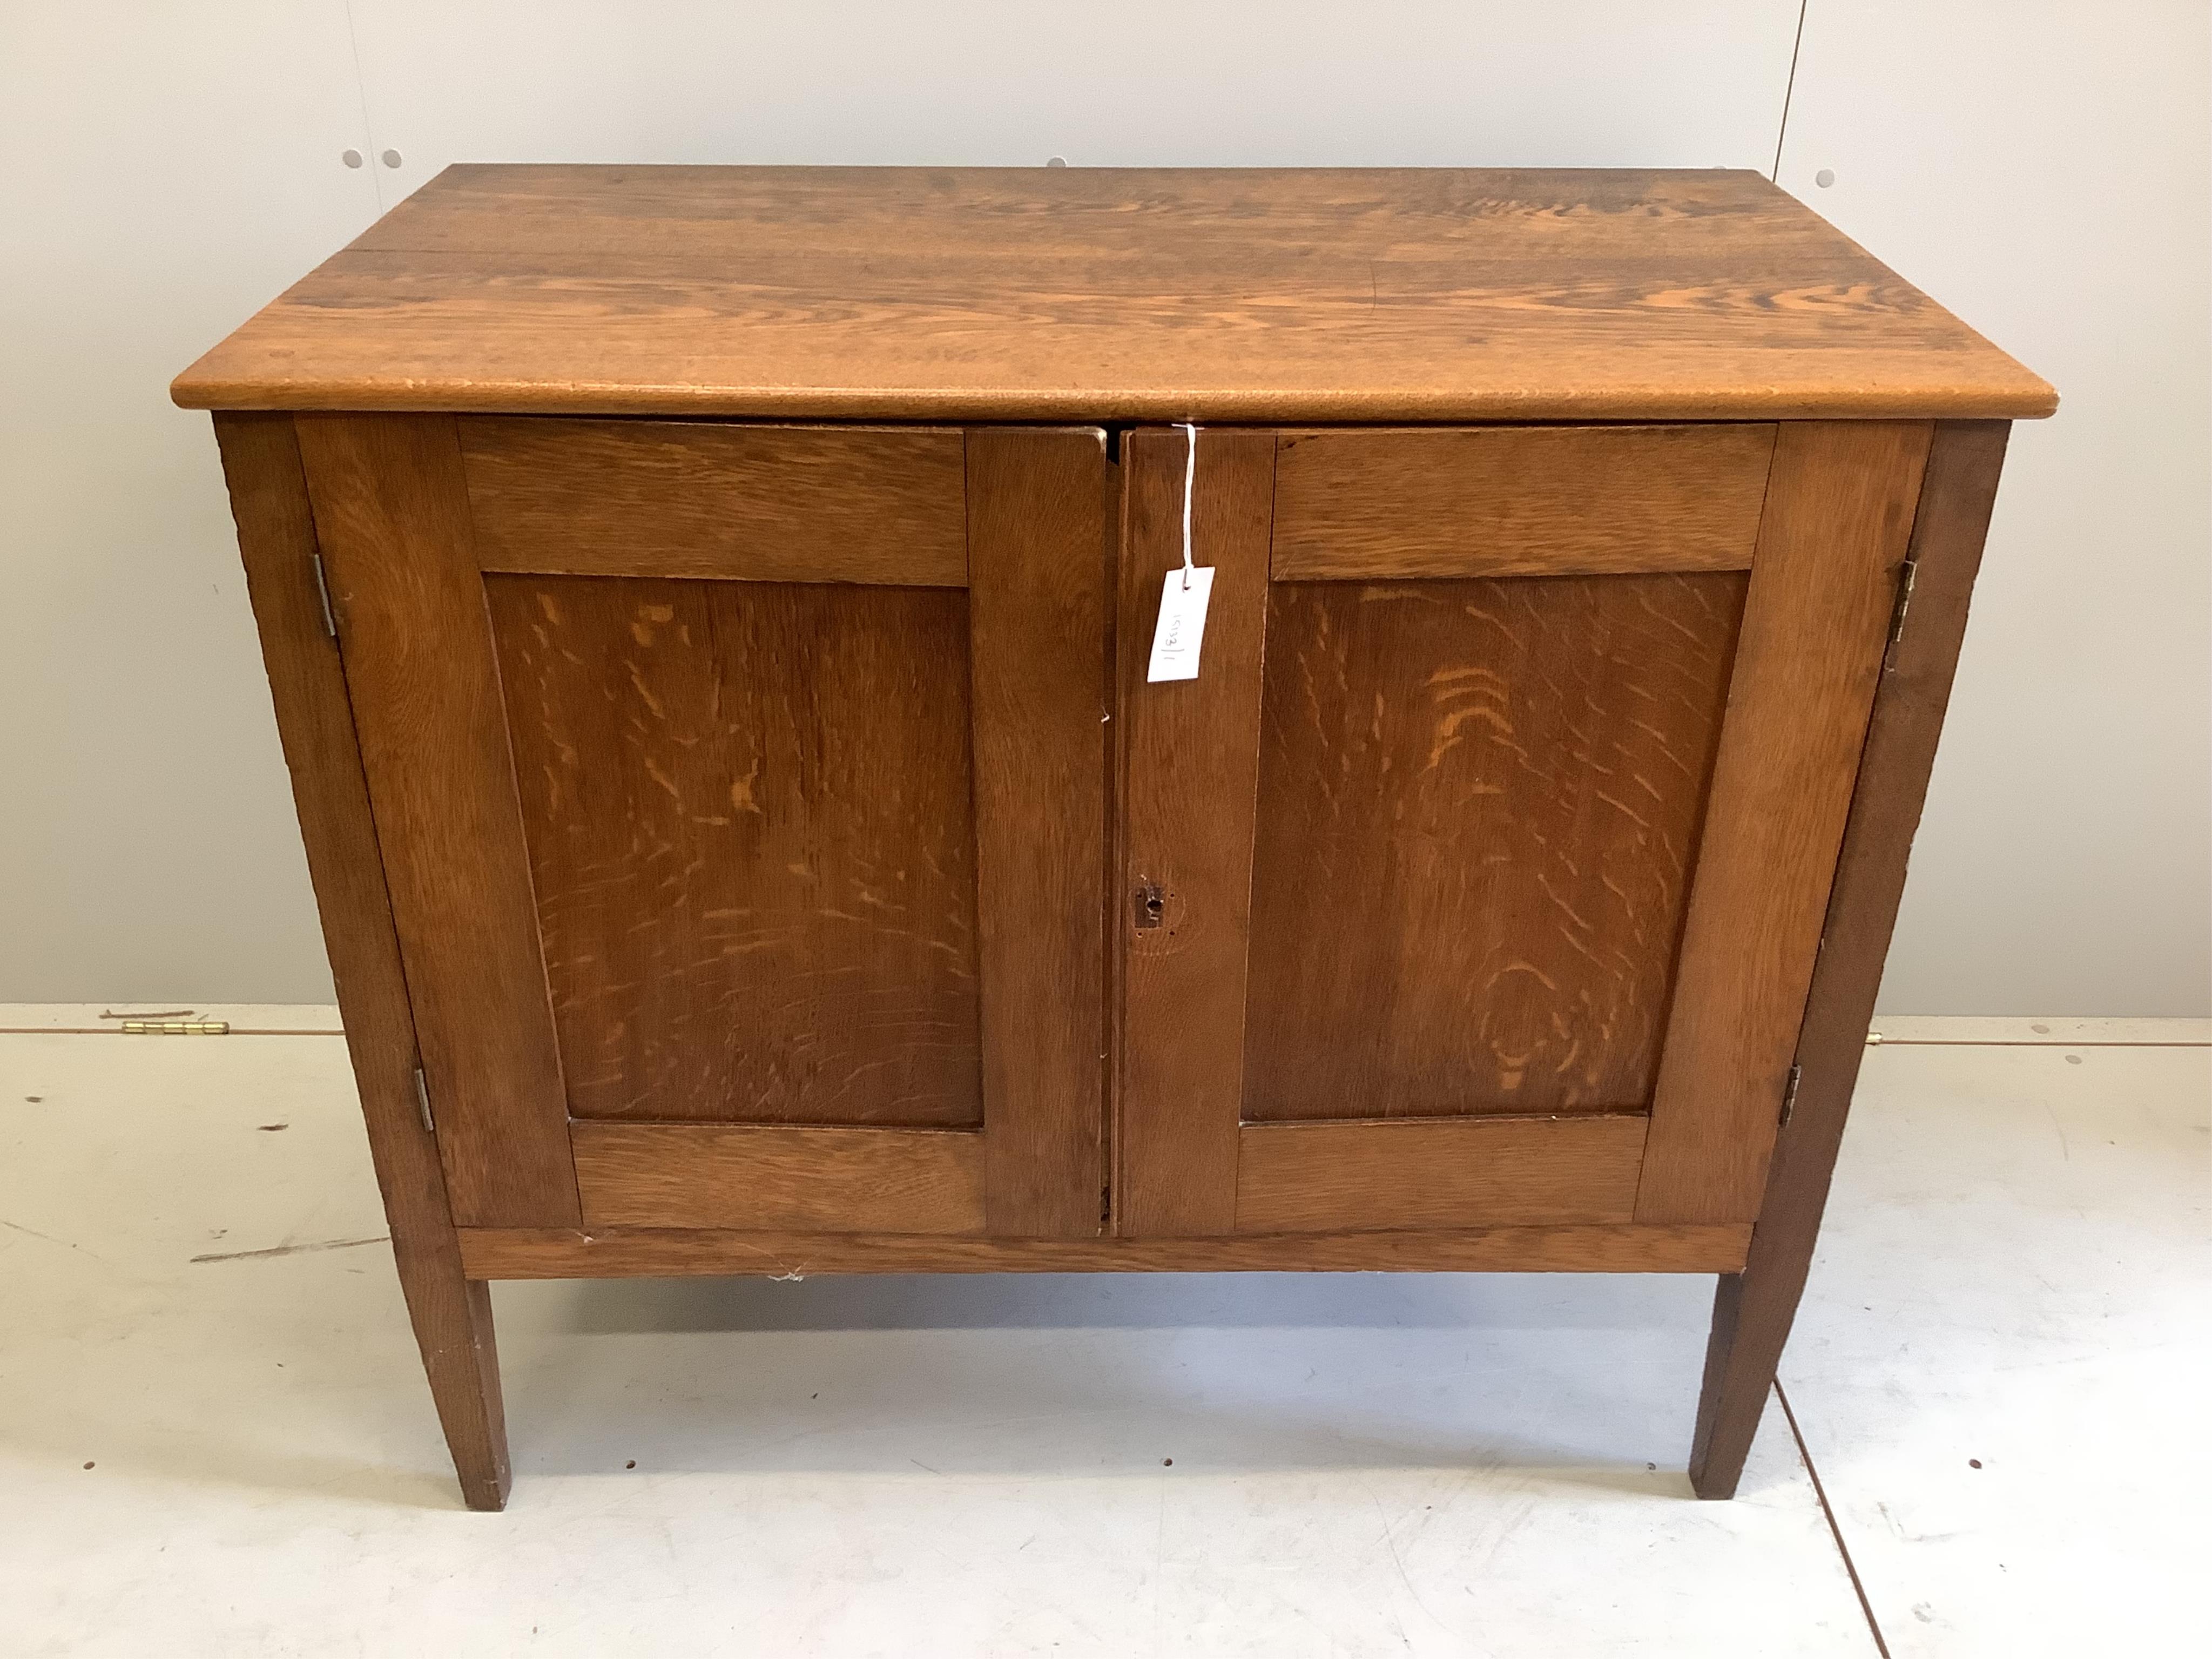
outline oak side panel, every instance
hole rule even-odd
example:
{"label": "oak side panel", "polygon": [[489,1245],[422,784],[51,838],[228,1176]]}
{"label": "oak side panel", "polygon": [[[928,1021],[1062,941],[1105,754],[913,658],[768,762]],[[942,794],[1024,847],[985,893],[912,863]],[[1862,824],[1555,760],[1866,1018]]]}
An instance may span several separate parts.
{"label": "oak side panel", "polygon": [[1237,1214],[1237,1232],[1259,1234],[1442,1229],[1527,1223],[1626,1222],[1632,1220],[1647,1123],[1637,1115],[1248,1124],[1241,1129]]}
{"label": "oak side panel", "polygon": [[860,1231],[972,1234],[985,1231],[983,1136],[973,1131],[795,1127],[692,1124],[579,1123],[574,1126],[576,1169],[586,1226],[744,1227],[830,1233]]}
{"label": "oak side panel", "polygon": [[1104,433],[1093,428],[1061,430],[979,429],[967,434],[969,591],[987,1205],[993,1233],[1080,1238],[1101,1231],[1105,1176],[1103,1017],[1107,773],[1109,754],[1111,598],[1102,555],[1109,501]]}
{"label": "oak side panel", "polygon": [[412,1087],[416,1047],[412,1018],[339,652],[326,633],[312,566],[316,538],[292,418],[283,415],[217,414],[215,419],[245,570],[375,1170],[391,1230],[393,1255],[438,1413],[471,1509],[502,1509],[511,1480],[490,1306],[484,1285],[469,1282],[454,1229],[435,1141],[421,1124]]}
{"label": "oak side panel", "polygon": [[972,1127],[984,1120],[978,1017],[975,830],[971,792],[968,595],[958,589],[498,574],[485,580],[570,1111],[578,1118]]}
{"label": "oak side panel", "polygon": [[580,1217],[566,1131],[567,1111],[483,586],[473,552],[454,419],[438,416],[301,416],[297,428],[369,787],[454,1216],[465,1224],[557,1225]]}
{"label": "oak side panel", "polygon": [[1752,1231],[1748,1224],[1712,1226],[1577,1224],[1422,1231],[1165,1238],[1018,1239],[874,1234],[823,1235],[708,1229],[463,1230],[462,1249],[471,1273],[492,1279],[790,1273],[1314,1271],[1734,1273],[1742,1263]]}
{"label": "oak side panel", "polygon": [[1911,601],[1876,695],[1824,926],[1824,939],[1795,1054],[1802,1079],[1790,1121],[1780,1132],[1746,1267],[1719,1282],[1689,1475],[1700,1497],[1723,1498],[1734,1494],[1802,1292],[1861,1061],[1958,660],[2009,431],[2005,422],[1939,423],[1928,459],[1910,550],[1917,569]]}
{"label": "oak side panel", "polygon": [[[1198,438],[1194,520],[1194,562],[1215,569],[1197,679],[1150,684],[1145,679],[1165,575],[1179,568],[1186,440],[1182,433],[1147,428],[1124,439],[1124,530],[1119,640],[1125,841],[1118,917],[1123,977],[1115,1206],[1117,1232],[1135,1237],[1223,1234],[1234,1229],[1238,1115],[1243,1091],[1247,963],[1274,439],[1272,434],[1202,431]],[[1141,891],[1150,885],[1162,896],[1157,927],[1139,927]]]}
{"label": "oak side panel", "polygon": [[1283,434],[1280,442],[1272,561],[1275,580],[1419,579],[1746,569],[1751,565],[1776,429],[1771,423],[1601,427],[1502,427]]}
{"label": "oak side panel", "polygon": [[1645,1109],[1651,1094],[1744,594],[1743,574],[1732,572],[1388,583],[1273,583],[1269,603],[1243,1108],[1245,1121]]}
{"label": "oak side panel", "polygon": [[1932,429],[1925,422],[1784,424],[1778,442],[1656,1088],[1637,1220],[1695,1222],[1747,1221],[1756,1216],[1892,615]]}
{"label": "oak side panel", "polygon": [[962,434],[956,429],[886,429],[487,417],[465,420],[459,428],[482,568],[538,573],[962,586],[967,582]]}

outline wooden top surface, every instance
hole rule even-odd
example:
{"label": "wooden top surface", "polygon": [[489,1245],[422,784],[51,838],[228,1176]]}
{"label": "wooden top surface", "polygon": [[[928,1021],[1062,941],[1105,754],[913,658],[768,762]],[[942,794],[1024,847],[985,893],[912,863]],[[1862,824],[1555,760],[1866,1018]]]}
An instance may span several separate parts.
{"label": "wooden top surface", "polygon": [[186,408],[398,410],[905,419],[1336,422],[1796,417],[2044,416],[2057,406],[2053,390],[1759,174],[1741,171],[933,169],[463,165],[448,168],[185,372],[172,393]]}

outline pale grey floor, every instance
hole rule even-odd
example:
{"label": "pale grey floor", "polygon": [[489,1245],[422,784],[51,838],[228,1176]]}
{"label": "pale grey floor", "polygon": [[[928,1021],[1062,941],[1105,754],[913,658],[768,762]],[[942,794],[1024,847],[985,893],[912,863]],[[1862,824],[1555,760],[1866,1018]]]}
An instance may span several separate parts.
{"label": "pale grey floor", "polygon": [[[2205,1538],[2209,1029],[2198,1022],[1890,1022],[1867,1067],[1825,1245],[1782,1379],[1826,1495],[1825,1509],[1780,1410],[1771,1408],[1739,1500],[1697,1504],[1683,1479],[1710,1279],[1379,1276],[749,1280],[502,1286],[496,1291],[518,1486],[503,1517],[459,1510],[383,1243],[382,1227],[339,1039],[307,1035],[189,1038],[0,1034],[0,1654],[146,1656],[706,1653],[812,1655],[1867,1655],[1878,1652],[1838,1530],[1891,1655],[2203,1654],[2212,1634],[2194,1589]],[[13,1008],[0,1026],[97,1024],[97,1011]],[[235,1011],[240,1024],[318,1024],[328,1011]]]}

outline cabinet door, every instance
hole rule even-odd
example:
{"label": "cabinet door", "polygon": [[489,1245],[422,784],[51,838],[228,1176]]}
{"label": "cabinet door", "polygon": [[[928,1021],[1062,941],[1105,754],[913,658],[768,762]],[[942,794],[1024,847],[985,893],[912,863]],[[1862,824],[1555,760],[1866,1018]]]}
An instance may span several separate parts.
{"label": "cabinet door", "polygon": [[1139,431],[1127,441],[1121,581],[1122,961],[1115,1216],[1122,1233],[1179,1236],[1599,1223],[1745,1223],[1756,1216],[1872,696],[1886,649],[1929,429],[1924,423],[1873,422],[1201,433],[1193,506],[1196,562],[1216,569],[1197,679],[1148,684],[1145,670],[1164,574],[1179,564],[1186,440],[1180,432]]}
{"label": "cabinet door", "polygon": [[1079,1237],[1101,1230],[1110,466],[1097,429],[881,429],[418,416],[312,416],[297,423],[455,1217],[465,1226],[713,1226],[742,1230]]}

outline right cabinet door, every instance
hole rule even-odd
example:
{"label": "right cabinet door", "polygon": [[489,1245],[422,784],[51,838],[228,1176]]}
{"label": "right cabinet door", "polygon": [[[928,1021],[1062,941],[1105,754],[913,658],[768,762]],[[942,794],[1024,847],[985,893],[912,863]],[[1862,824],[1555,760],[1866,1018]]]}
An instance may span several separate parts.
{"label": "right cabinet door", "polygon": [[1889,639],[1930,427],[1874,422],[1199,432],[1190,504],[1194,560],[1215,572],[1196,679],[1151,683],[1146,672],[1164,581],[1182,562],[1187,435],[1142,428],[1127,438],[1121,576],[1121,938],[1115,1219],[1125,1236],[1269,1234],[1581,1224],[1743,1224],[1756,1217],[1871,702]]}

